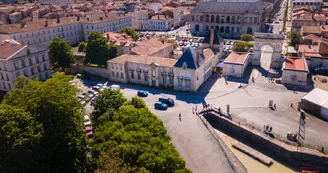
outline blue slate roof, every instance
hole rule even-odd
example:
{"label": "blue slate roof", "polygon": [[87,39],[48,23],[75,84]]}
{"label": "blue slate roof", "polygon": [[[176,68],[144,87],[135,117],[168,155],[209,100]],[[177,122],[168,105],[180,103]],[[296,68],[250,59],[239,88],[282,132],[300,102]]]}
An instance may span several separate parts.
{"label": "blue slate roof", "polygon": [[[213,44],[215,45],[219,45],[220,44],[219,37],[217,30],[214,29],[214,37]],[[206,43],[210,44],[210,34],[208,34],[204,39],[202,42],[202,43]]]}
{"label": "blue slate roof", "polygon": [[186,63],[188,69],[196,69],[198,66],[195,61],[196,59],[196,53],[194,49],[190,47],[188,47],[188,48],[182,55],[178,60],[174,66],[174,67],[178,67],[182,68],[184,63]]}

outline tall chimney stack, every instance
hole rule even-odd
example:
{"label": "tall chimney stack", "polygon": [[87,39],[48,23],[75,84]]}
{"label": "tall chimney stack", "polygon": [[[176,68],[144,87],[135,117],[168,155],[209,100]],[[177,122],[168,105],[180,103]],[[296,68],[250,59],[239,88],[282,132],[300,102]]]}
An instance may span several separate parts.
{"label": "tall chimney stack", "polygon": [[45,23],[45,27],[48,27],[48,21],[46,19]]}
{"label": "tall chimney stack", "polygon": [[214,29],[211,29],[210,32],[210,47],[213,48],[214,38]]}
{"label": "tall chimney stack", "polygon": [[60,18],[58,14],[57,18],[57,22],[59,25],[60,21]]}

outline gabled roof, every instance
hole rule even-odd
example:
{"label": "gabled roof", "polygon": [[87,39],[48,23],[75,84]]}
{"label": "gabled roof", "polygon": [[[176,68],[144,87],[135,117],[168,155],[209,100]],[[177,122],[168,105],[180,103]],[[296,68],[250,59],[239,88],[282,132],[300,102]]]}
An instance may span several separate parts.
{"label": "gabled roof", "polygon": [[174,66],[174,67],[178,67],[182,68],[184,63],[186,63],[187,67],[187,68],[192,69],[196,69],[198,66],[195,61],[196,59],[196,53],[194,49],[190,47],[182,54],[182,55],[178,60]]}
{"label": "gabled roof", "polygon": [[27,46],[25,45],[23,45],[18,43],[13,40],[0,40],[0,59],[6,59],[14,55],[20,51]]}

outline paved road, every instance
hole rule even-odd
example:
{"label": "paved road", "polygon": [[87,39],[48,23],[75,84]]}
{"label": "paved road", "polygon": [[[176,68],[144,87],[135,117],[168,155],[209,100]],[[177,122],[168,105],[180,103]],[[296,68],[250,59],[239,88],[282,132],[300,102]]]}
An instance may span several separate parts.
{"label": "paved road", "polygon": [[[276,15],[276,19],[274,21],[272,25],[273,25],[273,33],[275,34],[279,34],[280,31],[282,31],[283,24],[284,12],[286,6],[285,6],[287,2],[286,0],[282,0],[284,1],[282,2],[279,10]],[[281,15],[278,15],[279,14]]]}

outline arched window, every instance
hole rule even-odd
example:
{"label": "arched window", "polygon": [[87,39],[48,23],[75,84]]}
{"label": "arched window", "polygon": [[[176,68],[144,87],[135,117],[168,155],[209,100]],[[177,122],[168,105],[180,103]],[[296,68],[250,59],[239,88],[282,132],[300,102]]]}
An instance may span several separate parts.
{"label": "arched window", "polygon": [[235,23],[236,18],[234,17],[236,16],[232,16],[232,23]]}
{"label": "arched window", "polygon": [[219,26],[216,26],[215,29],[217,31],[219,31]]}
{"label": "arched window", "polygon": [[209,22],[209,15],[206,15],[206,22]]}
{"label": "arched window", "polygon": [[252,33],[252,29],[253,28],[249,27],[247,29],[247,34],[252,34],[253,32]]}
{"label": "arched window", "polygon": [[195,31],[198,32],[199,30],[199,25],[197,23],[195,26]]}
{"label": "arched window", "polygon": [[225,33],[229,33],[230,29],[228,26],[226,26],[225,31]]}
{"label": "arched window", "polygon": [[220,28],[220,32],[223,33],[224,33],[224,27],[222,25]]}
{"label": "arched window", "polygon": [[230,16],[227,16],[226,18],[226,22],[230,22]]}
{"label": "arched window", "polygon": [[214,20],[214,15],[212,15],[211,17],[211,21],[213,24]]}
{"label": "arched window", "polygon": [[216,18],[216,23],[219,23],[220,21],[220,16],[217,15]]}
{"label": "arched window", "polygon": [[207,24],[205,27],[206,32],[207,31],[209,30],[209,26]]}

